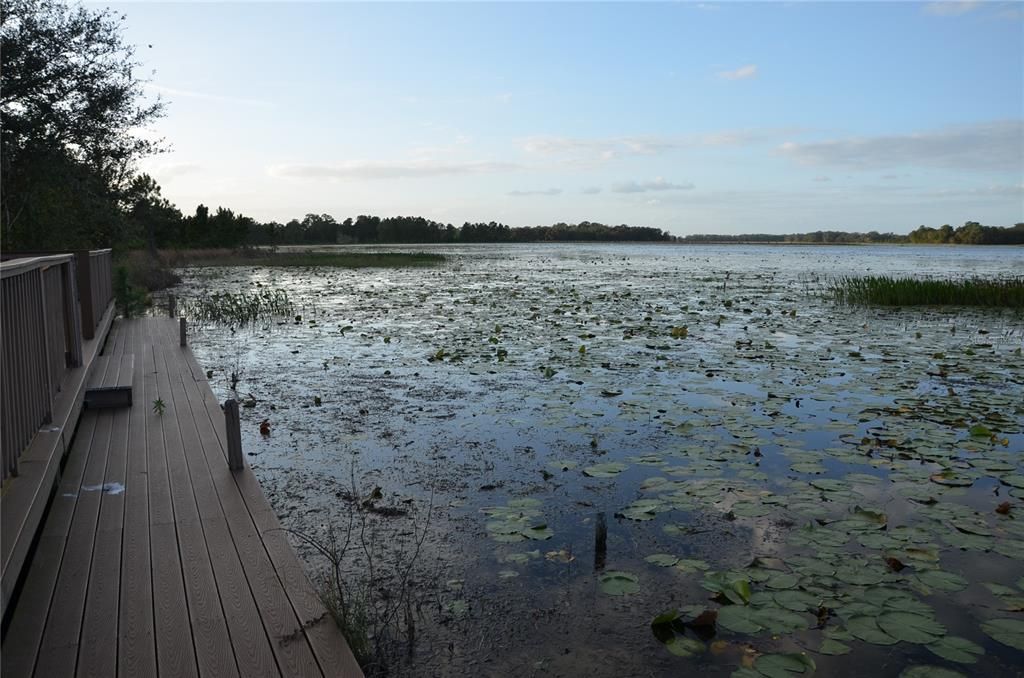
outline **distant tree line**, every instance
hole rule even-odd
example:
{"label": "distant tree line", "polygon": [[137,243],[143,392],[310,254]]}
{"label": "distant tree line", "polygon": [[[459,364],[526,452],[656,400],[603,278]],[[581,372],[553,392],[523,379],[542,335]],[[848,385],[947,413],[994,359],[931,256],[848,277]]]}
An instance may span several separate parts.
{"label": "distant tree line", "polygon": [[702,234],[678,237],[675,241],[685,243],[754,243],[839,244],[876,243],[953,244],[1024,244],[1024,223],[1018,223],[1011,227],[984,226],[977,222],[970,221],[955,229],[947,224],[938,229],[922,225],[907,235],[872,231],[864,233],[839,231],[818,231],[794,234],[750,234],[728,235]]}
{"label": "distant tree line", "polygon": [[948,224],[936,229],[922,225],[907,236],[911,243],[969,244],[990,244],[994,245],[1009,244],[1024,244],[1024,223],[1018,223],[1011,227],[1004,228],[988,226],[984,226],[977,222],[969,221],[962,226],[955,229]]}

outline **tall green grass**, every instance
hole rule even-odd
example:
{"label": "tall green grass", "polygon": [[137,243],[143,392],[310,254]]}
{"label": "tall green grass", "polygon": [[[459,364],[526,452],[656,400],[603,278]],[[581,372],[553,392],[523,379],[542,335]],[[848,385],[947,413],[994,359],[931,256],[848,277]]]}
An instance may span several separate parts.
{"label": "tall green grass", "polygon": [[291,314],[293,306],[286,292],[282,290],[263,290],[258,292],[218,293],[184,301],[183,308],[186,317],[201,321],[223,323],[235,325],[247,325],[258,321]]}
{"label": "tall green grass", "polygon": [[829,285],[828,290],[836,301],[841,303],[862,305],[911,306],[925,305],[1024,308],[1024,277],[1015,277],[992,279],[979,278],[949,279],[931,279],[897,278],[885,276],[868,276],[864,277],[845,277],[834,280]]}

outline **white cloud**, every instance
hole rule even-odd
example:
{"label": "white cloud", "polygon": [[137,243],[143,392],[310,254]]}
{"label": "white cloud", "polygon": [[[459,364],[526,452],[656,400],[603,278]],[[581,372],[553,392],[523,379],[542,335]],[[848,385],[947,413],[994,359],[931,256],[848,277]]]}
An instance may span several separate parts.
{"label": "white cloud", "polygon": [[563,190],[556,188],[548,188],[550,189],[534,190],[522,190],[510,191],[507,195],[514,197],[539,196],[553,196],[561,194]]}
{"label": "white cloud", "polygon": [[872,169],[892,167],[917,166],[949,169],[994,171],[1003,170],[1024,171],[1024,120],[1004,120],[968,125],[953,126],[927,132],[851,138],[807,143],[786,142],[778,149],[781,153],[807,165],[828,165],[859,169]]}
{"label": "white cloud", "polygon": [[643,135],[597,138],[587,138],[556,136],[532,136],[521,141],[523,150],[531,154],[547,156],[562,156],[593,160],[606,161],[621,157],[656,155],[678,149],[715,147],[734,147],[776,140],[784,134],[791,134],[801,131],[795,128],[777,129],[776,128],[729,130],[689,135]]}
{"label": "white cloud", "polygon": [[993,185],[971,188],[965,188],[943,189],[925,194],[930,197],[943,198],[985,198],[989,197],[996,198],[1024,198],[1024,182],[1011,185]]}
{"label": "white cloud", "polygon": [[170,98],[177,97],[182,97],[230,104],[235,105],[244,105],[258,107],[270,107],[274,105],[271,102],[263,100],[236,97],[212,94],[163,86],[152,83],[145,83],[143,87],[152,92],[166,96]]}
{"label": "white cloud", "polygon": [[158,165],[151,168],[150,172],[153,176],[162,181],[169,181],[179,177],[199,172],[203,169],[199,164],[193,163],[172,163],[168,164]]}
{"label": "white cloud", "polygon": [[613,184],[610,189],[612,192],[623,193],[640,193],[652,191],[687,190],[691,190],[696,187],[692,183],[678,184],[671,183],[666,181],[663,178],[659,177],[654,180],[642,182],[632,181],[621,182]]}
{"label": "white cloud", "polygon": [[599,187],[587,187],[583,189],[582,188],[581,193],[587,195],[591,195],[600,193],[603,190]]}
{"label": "white cloud", "polygon": [[512,171],[521,167],[513,163],[489,161],[447,162],[439,162],[428,160],[412,160],[408,161],[353,161],[332,165],[302,164],[289,164],[272,166],[267,169],[270,176],[291,178],[310,179],[363,180],[409,178],[494,173]]}
{"label": "white cloud", "polygon": [[981,6],[980,0],[944,0],[926,4],[924,8],[925,13],[938,16],[955,16],[962,15],[975,10]]}
{"label": "white cloud", "polygon": [[717,76],[722,79],[731,80],[741,80],[753,78],[758,75],[758,67],[753,64],[748,64],[733,70],[717,72]]}
{"label": "white cloud", "polygon": [[818,182],[830,182],[832,181],[831,177],[823,175],[819,175],[814,177],[813,181]]}

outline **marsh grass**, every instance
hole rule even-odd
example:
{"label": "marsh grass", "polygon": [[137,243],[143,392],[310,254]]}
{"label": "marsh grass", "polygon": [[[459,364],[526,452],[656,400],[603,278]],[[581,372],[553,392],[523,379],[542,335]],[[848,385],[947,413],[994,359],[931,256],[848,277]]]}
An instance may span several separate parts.
{"label": "marsh grass", "polygon": [[974,278],[954,279],[932,279],[894,278],[886,276],[867,276],[863,277],[843,277],[830,282],[827,290],[835,300],[841,303],[861,305],[906,306],[932,305],[937,306],[966,306],[1024,309],[1024,277],[1015,277],[995,279]]}
{"label": "marsh grass", "polygon": [[215,322],[243,326],[260,321],[291,314],[293,307],[286,291],[265,289],[257,292],[219,293],[184,301],[183,308],[186,318],[206,322]]}
{"label": "marsh grass", "polygon": [[[422,521],[413,520],[411,527],[411,548],[400,560],[387,562],[387,551],[390,539],[381,533],[371,514],[380,514],[373,505],[373,494],[363,500],[357,495],[353,471],[352,491],[344,494],[349,503],[346,525],[338,528],[328,523],[325,536],[316,536],[299,530],[286,529],[297,539],[325,558],[328,564],[327,572],[318,578],[317,587],[321,600],[345,637],[357,662],[369,678],[389,675],[399,654],[411,656],[416,642],[416,613],[425,603],[422,583],[416,580],[417,566],[430,526],[434,508],[434,497],[432,489]],[[346,564],[357,562],[356,572],[346,572]]]}
{"label": "marsh grass", "polygon": [[419,252],[413,253],[378,252],[325,252],[319,251],[283,252],[261,249],[203,249],[162,251],[159,256],[167,265],[175,268],[188,267],[253,266],[284,267],[386,268],[426,267],[438,265],[447,260],[443,255]]}

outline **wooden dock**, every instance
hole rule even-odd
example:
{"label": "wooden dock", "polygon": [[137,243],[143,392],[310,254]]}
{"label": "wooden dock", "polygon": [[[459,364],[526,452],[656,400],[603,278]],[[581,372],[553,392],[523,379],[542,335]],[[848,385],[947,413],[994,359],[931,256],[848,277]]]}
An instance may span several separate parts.
{"label": "wooden dock", "polygon": [[[229,470],[223,413],[191,351],[180,346],[178,321],[166,318],[115,320],[105,347],[90,370],[90,386],[132,385],[133,404],[131,408],[83,410],[58,486],[16,595],[2,643],[3,678],[26,676],[363,676],[343,636],[321,603],[250,469]],[[153,409],[157,399],[165,405],[162,413]]]}

